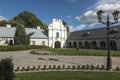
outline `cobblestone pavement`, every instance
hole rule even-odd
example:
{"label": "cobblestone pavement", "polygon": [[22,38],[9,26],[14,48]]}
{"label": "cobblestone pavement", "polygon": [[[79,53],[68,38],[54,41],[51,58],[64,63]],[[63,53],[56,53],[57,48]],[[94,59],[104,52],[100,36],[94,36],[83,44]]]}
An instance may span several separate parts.
{"label": "cobblestone pavement", "polygon": [[[30,50],[25,50],[27,51],[14,51],[4,52],[0,52],[0,59],[2,59],[6,57],[12,57],[13,59],[14,67],[16,68],[18,66],[25,66],[23,67],[27,66],[31,66],[44,65],[88,65],[86,64],[92,65],[90,64],[97,65],[106,65],[106,57],[104,57],[98,56],[100,57],[92,56],[65,56],[59,55],[61,56],[53,55],[36,55],[30,54]],[[114,69],[116,66],[120,66],[120,57],[112,57],[112,65]]]}

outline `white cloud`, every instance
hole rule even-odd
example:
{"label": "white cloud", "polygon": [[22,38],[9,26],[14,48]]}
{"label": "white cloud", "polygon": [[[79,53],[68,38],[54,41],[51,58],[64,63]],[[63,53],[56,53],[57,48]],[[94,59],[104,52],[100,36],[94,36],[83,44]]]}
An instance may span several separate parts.
{"label": "white cloud", "polygon": [[75,27],[71,25],[69,27],[70,31],[76,31],[81,30],[85,27],[87,26],[83,24],[80,25]]}
{"label": "white cloud", "polygon": [[7,20],[5,17],[1,16],[0,17],[0,21],[5,20]]}
{"label": "white cloud", "polygon": [[76,18],[77,20],[86,24],[87,25],[92,25],[97,23],[97,19],[96,12],[91,10],[88,11],[83,14],[84,15],[78,16]]}
{"label": "white cloud", "polygon": [[112,16],[111,13],[116,10],[120,11],[120,0],[100,0],[94,5],[92,5],[96,7],[92,10],[89,10],[81,15],[76,17],[77,20],[85,24],[86,25],[92,26],[98,24],[96,12],[97,12],[97,10],[103,9],[106,13],[111,15],[110,17],[112,17]]}

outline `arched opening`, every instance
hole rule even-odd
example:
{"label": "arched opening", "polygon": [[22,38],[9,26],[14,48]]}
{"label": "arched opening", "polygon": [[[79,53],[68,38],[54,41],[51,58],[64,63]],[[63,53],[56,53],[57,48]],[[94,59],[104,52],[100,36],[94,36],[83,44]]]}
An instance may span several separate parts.
{"label": "arched opening", "polygon": [[9,43],[9,45],[13,46],[13,40],[10,40]]}
{"label": "arched opening", "polygon": [[101,41],[100,44],[100,49],[104,50],[106,47],[106,43],[103,41]]}
{"label": "arched opening", "polygon": [[85,41],[84,46],[84,48],[89,49],[90,49],[90,43],[87,41]]}
{"label": "arched opening", "polygon": [[116,41],[110,41],[110,49],[113,50],[117,50],[117,46]]}
{"label": "arched opening", "polygon": [[81,41],[78,43],[78,47],[81,48],[83,47],[83,45]]}
{"label": "arched opening", "polygon": [[73,48],[77,48],[77,43],[75,42],[73,42]]}
{"label": "arched opening", "polygon": [[92,41],[90,47],[91,45],[91,49],[97,49],[97,45],[96,41]]}
{"label": "arched opening", "polygon": [[55,44],[55,48],[61,48],[61,43],[58,41],[56,41]]}
{"label": "arched opening", "polygon": [[71,42],[68,42],[68,47],[71,48],[72,48]]}

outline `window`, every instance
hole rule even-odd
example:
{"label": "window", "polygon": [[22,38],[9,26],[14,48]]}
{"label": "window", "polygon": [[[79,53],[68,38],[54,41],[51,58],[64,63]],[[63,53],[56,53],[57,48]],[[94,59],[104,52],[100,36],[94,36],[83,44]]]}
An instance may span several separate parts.
{"label": "window", "polygon": [[110,33],[111,34],[119,33],[119,32],[116,27],[115,29],[111,30]]}
{"label": "window", "polygon": [[35,45],[35,41],[32,41],[32,45]]}
{"label": "window", "polygon": [[45,41],[42,41],[42,45],[45,45]]}
{"label": "window", "polygon": [[83,37],[91,35],[90,34],[90,32],[87,32],[82,35]]}
{"label": "window", "polygon": [[59,32],[56,32],[56,38],[59,38]]}

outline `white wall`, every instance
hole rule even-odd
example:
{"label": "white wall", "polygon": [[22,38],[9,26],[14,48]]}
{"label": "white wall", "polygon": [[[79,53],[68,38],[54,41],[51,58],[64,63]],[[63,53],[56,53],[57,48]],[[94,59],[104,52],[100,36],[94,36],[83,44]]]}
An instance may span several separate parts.
{"label": "white wall", "polygon": [[42,45],[42,41],[46,42],[45,43],[45,46],[48,46],[48,39],[30,39],[31,42],[30,45],[33,45],[33,42],[35,42],[34,46],[35,45]]}

